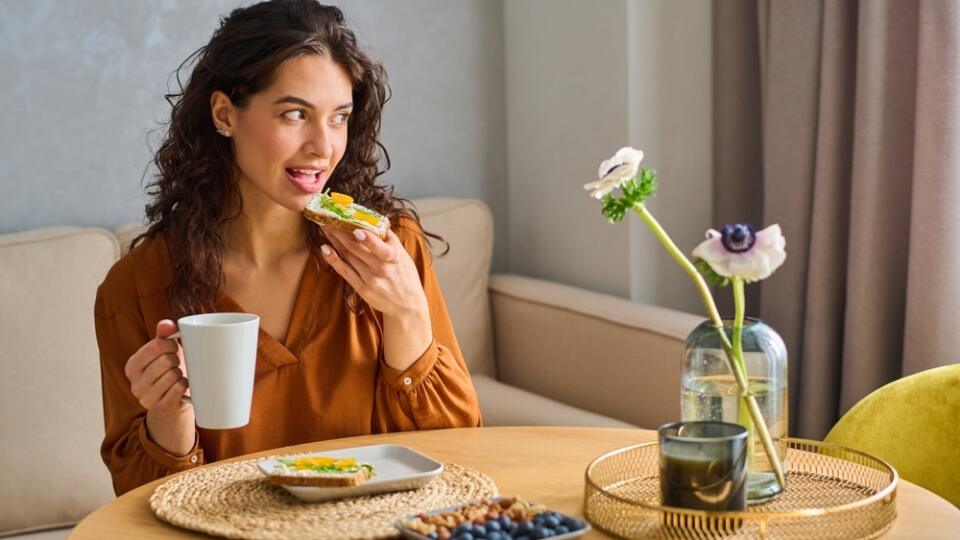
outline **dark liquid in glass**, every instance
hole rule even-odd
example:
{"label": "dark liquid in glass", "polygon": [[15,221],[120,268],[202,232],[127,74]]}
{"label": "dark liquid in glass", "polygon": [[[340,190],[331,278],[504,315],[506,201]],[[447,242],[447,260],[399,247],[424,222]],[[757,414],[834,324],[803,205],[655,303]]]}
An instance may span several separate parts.
{"label": "dark liquid in glass", "polygon": [[[670,455],[665,453],[660,457],[660,477],[662,504],[668,506],[693,509],[712,510],[742,510],[746,508],[746,482],[745,459],[737,459],[731,455],[709,456],[705,455]],[[738,445],[737,450],[745,450],[745,445]]]}

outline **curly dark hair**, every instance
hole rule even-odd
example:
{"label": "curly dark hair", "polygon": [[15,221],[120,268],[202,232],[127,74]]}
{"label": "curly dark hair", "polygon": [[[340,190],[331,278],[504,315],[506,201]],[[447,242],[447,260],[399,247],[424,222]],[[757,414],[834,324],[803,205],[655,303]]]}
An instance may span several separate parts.
{"label": "curly dark hair", "polygon": [[[344,68],[351,78],[354,110],[348,121],[348,140],[343,157],[326,185],[331,190],[350,194],[359,203],[395,220],[402,214],[419,221],[419,217],[409,201],[393,196],[393,186],[377,185],[375,180],[390,167],[389,156],[379,139],[382,110],[391,93],[383,66],[358,47],[354,33],[346,26],[342,10],[310,0],[275,0],[233,10],[222,22],[207,45],[192,53],[175,71],[179,92],[164,95],[172,109],[164,138],[152,161],[158,171],[146,190],[152,201],[146,206],[147,229],[130,247],[163,231],[170,247],[172,278],[166,291],[170,306],[181,315],[213,310],[223,280],[224,224],[238,217],[242,202],[237,183],[239,170],[235,162],[230,140],[217,134],[211,117],[210,96],[216,90],[222,90],[239,109],[248,106],[252,96],[273,84],[278,67],[288,60],[307,54],[325,55]],[[308,246],[317,250],[324,240],[319,227],[310,227]],[[180,80],[180,71],[192,61],[196,63],[185,88]]]}

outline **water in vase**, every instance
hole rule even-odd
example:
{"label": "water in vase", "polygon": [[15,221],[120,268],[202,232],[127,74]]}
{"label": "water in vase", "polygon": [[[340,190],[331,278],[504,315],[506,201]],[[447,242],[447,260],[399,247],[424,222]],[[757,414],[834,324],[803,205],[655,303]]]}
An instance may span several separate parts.
{"label": "water in vase", "polygon": [[[741,404],[737,385],[733,375],[712,375],[687,378],[682,384],[681,417],[683,421],[707,420],[737,423]],[[750,377],[750,389],[755,396],[772,438],[781,456],[785,455],[788,419],[787,388],[786,382],[757,377]],[[753,454],[748,461],[748,499],[751,505],[767,501],[780,492],[769,460],[759,437],[754,434]]]}

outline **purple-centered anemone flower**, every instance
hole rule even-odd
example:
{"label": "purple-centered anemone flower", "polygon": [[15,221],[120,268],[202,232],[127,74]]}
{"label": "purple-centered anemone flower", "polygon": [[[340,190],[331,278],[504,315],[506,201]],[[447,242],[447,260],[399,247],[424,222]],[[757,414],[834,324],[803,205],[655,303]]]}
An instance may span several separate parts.
{"label": "purple-centered anemone flower", "polygon": [[583,185],[585,190],[592,191],[591,196],[596,199],[601,199],[612,191],[637,174],[639,167],[644,155],[642,151],[631,147],[623,147],[612,157],[602,162],[597,173],[600,180]]}
{"label": "purple-centered anemone flower", "polygon": [[778,224],[774,224],[756,233],[749,224],[724,225],[721,232],[711,229],[707,231],[705,240],[694,249],[693,256],[705,261],[718,275],[729,278],[740,278],[748,282],[758,281],[768,277],[785,262],[785,239]]}

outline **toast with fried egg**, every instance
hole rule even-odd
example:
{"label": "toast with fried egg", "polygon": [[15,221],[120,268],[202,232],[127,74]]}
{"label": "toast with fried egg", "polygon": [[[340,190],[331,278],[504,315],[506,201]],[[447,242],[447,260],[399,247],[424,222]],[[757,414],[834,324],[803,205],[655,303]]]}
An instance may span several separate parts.
{"label": "toast with fried egg", "polygon": [[272,472],[267,475],[269,483],[277,485],[323,487],[351,487],[360,485],[376,475],[375,470],[372,464],[360,462],[353,458],[338,458],[319,456],[305,456],[300,457],[277,458],[277,463]]}
{"label": "toast with fried egg", "polygon": [[362,229],[370,232],[383,239],[390,227],[389,219],[375,211],[358,204],[348,195],[335,192],[318,192],[312,198],[303,212],[307,219],[321,225],[329,225],[350,232],[356,229]]}

